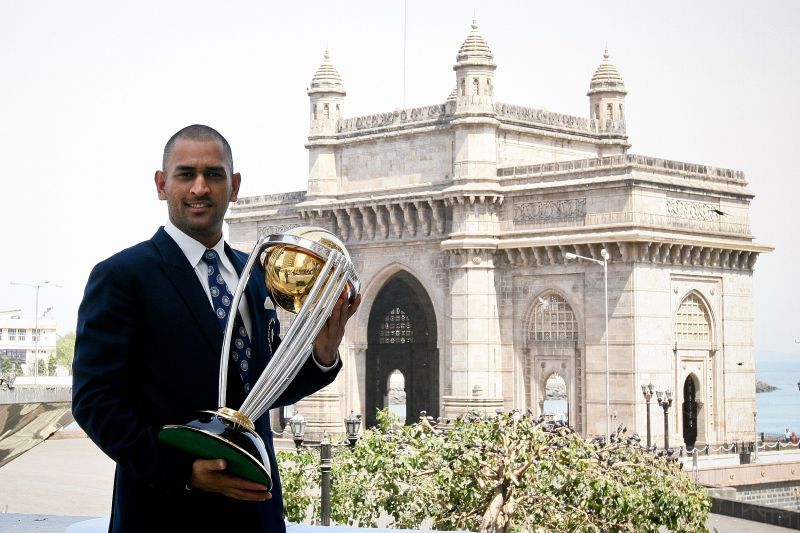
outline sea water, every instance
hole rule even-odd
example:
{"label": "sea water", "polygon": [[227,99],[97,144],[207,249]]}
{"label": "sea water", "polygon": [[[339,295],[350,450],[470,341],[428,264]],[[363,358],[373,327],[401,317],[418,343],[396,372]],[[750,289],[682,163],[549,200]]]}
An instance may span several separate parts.
{"label": "sea water", "polygon": [[800,379],[800,355],[782,354],[765,352],[756,354],[756,378],[780,389],[770,392],[756,394],[756,407],[757,413],[756,422],[757,432],[768,434],[778,434],[782,435],[787,427],[800,435],[800,391],[797,386]]}

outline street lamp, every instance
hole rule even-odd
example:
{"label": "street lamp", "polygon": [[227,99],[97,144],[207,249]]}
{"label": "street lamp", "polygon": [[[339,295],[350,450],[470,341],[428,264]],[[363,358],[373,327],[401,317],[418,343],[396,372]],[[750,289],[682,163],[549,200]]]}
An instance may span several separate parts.
{"label": "street lamp", "polygon": [[351,409],[351,413],[346,417],[344,421],[348,443],[350,447],[354,447],[358,439],[358,435],[361,422],[361,415],[355,415]]}
{"label": "street lamp", "polygon": [[[303,446],[310,447],[320,447],[320,461],[321,517],[321,525],[329,527],[331,519],[331,448],[332,444],[325,433],[322,440],[318,442],[307,441],[304,445],[304,436],[308,421],[297,411],[290,420],[289,424],[296,447],[299,451]],[[355,415],[352,411],[344,420],[347,437],[347,445],[352,448],[358,440],[358,433],[361,422],[361,415]]]}
{"label": "street lamp", "polygon": [[34,341],[35,348],[34,349],[34,384],[38,384],[38,342],[40,334],[38,326],[38,320],[39,312],[38,314],[39,291],[41,287],[50,286],[61,287],[61,285],[53,284],[49,281],[45,281],[38,283],[11,282],[12,285],[35,287],[35,310]]}
{"label": "street lamp", "polygon": [[610,401],[609,396],[610,392],[609,385],[609,328],[608,305],[608,269],[607,267],[610,256],[604,247],[601,252],[602,261],[568,252],[564,255],[567,260],[574,259],[581,259],[593,262],[603,266],[604,270],[605,304],[605,364],[606,374],[605,378],[606,406],[606,426],[607,424],[606,438],[610,439],[611,430],[610,425]]}
{"label": "street lamp", "polygon": [[660,390],[656,391],[657,399],[664,412],[664,448],[665,450],[669,449],[668,415],[669,408],[672,404],[672,392],[670,388],[668,388],[664,391]]}
{"label": "street lamp", "polygon": [[289,423],[295,444],[298,450],[302,447],[307,423],[303,415],[297,412],[291,418]]}
{"label": "street lamp", "polygon": [[650,449],[651,445],[651,426],[650,401],[653,396],[654,392],[654,386],[651,382],[649,384],[641,386],[643,394],[646,400],[647,426],[647,448]]}

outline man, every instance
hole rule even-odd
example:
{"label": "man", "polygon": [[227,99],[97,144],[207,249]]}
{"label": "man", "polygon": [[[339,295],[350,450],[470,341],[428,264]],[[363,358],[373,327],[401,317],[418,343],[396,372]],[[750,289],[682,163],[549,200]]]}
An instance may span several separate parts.
{"label": "man", "polygon": [[[158,198],[167,202],[168,222],[149,240],[125,250],[98,264],[90,275],[79,311],[73,377],[73,412],[76,420],[95,443],[117,463],[110,531],[143,531],[147,529],[284,531],[282,496],[268,416],[253,421],[267,448],[274,484],[270,494],[264,486],[227,474],[225,460],[199,460],[158,443],[157,434],[162,425],[190,420],[199,410],[216,409],[223,317],[219,295],[234,291],[247,256],[230,248],[222,239],[222,224],[229,202],[236,201],[242,177],[234,172],[230,145],[216,130],[195,124],[178,131],[165,146],[161,170],[154,173]],[[229,364],[227,407],[238,408],[280,341],[274,307],[260,276],[252,275],[239,308],[246,347],[239,359]],[[332,382],[341,366],[337,351],[347,321],[360,305],[360,295],[351,304],[343,294],[314,343],[311,357],[274,407],[290,404]]]}

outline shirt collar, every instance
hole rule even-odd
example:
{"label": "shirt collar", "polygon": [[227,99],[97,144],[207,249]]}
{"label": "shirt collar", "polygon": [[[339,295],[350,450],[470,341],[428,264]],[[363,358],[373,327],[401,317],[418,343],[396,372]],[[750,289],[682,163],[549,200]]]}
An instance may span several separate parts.
{"label": "shirt collar", "polygon": [[[168,219],[164,225],[164,230],[177,244],[193,268],[197,268],[207,248],[203,244],[186,234],[178,228]],[[211,249],[215,250],[220,258],[220,262],[224,268],[231,272],[236,272],[232,264],[225,253],[224,240],[225,239],[221,238]]]}

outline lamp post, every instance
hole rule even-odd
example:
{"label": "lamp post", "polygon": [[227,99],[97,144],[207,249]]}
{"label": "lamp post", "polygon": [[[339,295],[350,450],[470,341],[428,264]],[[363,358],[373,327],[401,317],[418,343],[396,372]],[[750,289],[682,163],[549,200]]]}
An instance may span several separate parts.
{"label": "lamp post", "polygon": [[348,444],[351,448],[354,447],[358,439],[359,430],[361,422],[361,415],[355,415],[351,409],[351,412],[344,420]]}
{"label": "lamp post", "polygon": [[753,443],[753,461],[756,462],[758,461],[758,432],[756,427],[757,419],[757,411],[753,411],[754,425],[754,435],[755,437]]}
{"label": "lamp post", "polygon": [[647,448],[650,449],[651,445],[651,426],[650,401],[653,396],[654,392],[654,385],[650,383],[646,385],[642,384],[642,391],[646,401],[646,409],[647,431]]}
{"label": "lamp post", "polygon": [[[320,467],[321,513],[320,522],[322,526],[330,526],[331,516],[331,444],[326,432],[320,442],[304,442],[304,437],[307,424],[305,418],[297,411],[290,420],[289,424],[296,447],[299,451],[302,447],[320,447]],[[361,415],[355,415],[352,411],[344,420],[346,430],[348,447],[354,447],[358,439],[358,434],[361,422]]]}
{"label": "lamp post", "polygon": [[606,420],[606,439],[610,439],[611,430],[610,426],[609,371],[609,327],[608,304],[608,269],[607,267],[610,256],[604,247],[601,252],[602,261],[568,252],[564,255],[567,260],[574,259],[583,259],[603,266],[604,270],[605,306],[605,372]]}
{"label": "lamp post", "polygon": [[35,288],[35,313],[34,336],[33,334],[34,342],[34,384],[38,384],[38,342],[40,334],[38,326],[38,318],[39,314],[38,312],[39,292],[40,288],[51,285],[53,286],[60,287],[60,285],[51,284],[51,282],[47,280],[39,283],[11,282],[11,285],[26,286]]}
{"label": "lamp post", "polygon": [[670,388],[668,388],[664,391],[660,390],[656,391],[657,399],[664,412],[664,448],[665,450],[669,449],[668,415],[669,408],[672,404],[672,392]]}

